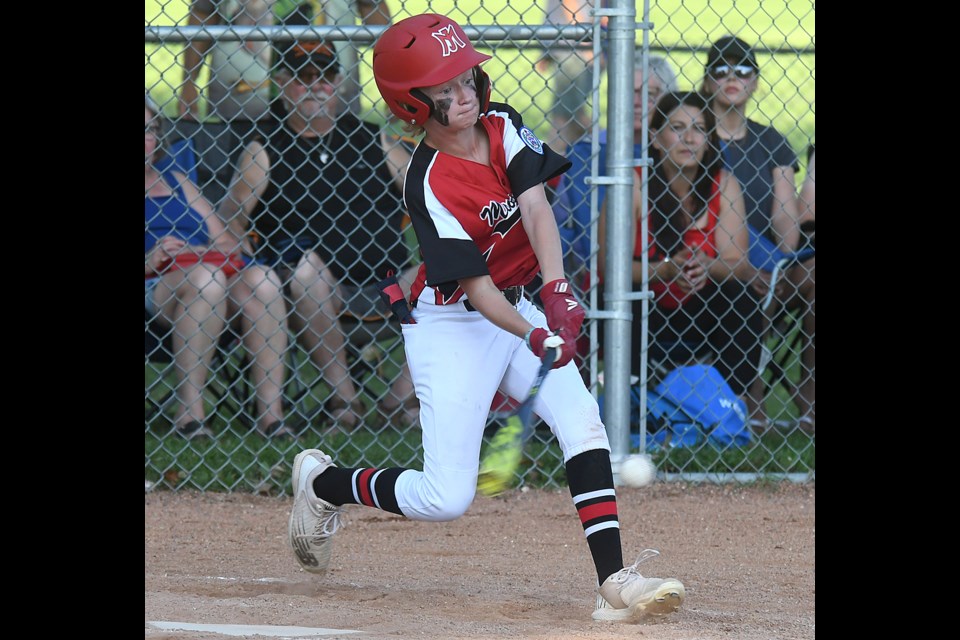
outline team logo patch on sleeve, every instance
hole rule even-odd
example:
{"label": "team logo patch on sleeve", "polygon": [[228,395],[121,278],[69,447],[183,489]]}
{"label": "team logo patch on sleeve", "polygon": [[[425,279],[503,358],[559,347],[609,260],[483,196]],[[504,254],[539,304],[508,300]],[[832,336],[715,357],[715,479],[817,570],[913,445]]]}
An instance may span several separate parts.
{"label": "team logo patch on sleeve", "polygon": [[539,140],[534,132],[526,126],[522,126],[519,131],[519,135],[524,144],[537,153],[541,155],[543,154],[543,146],[541,141]]}

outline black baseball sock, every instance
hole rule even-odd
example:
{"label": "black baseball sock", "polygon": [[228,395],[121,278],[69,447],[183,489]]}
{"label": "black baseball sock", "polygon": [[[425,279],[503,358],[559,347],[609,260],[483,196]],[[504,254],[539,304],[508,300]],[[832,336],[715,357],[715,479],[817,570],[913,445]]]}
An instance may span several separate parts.
{"label": "black baseball sock", "polygon": [[360,504],[403,515],[398,506],[395,491],[396,478],[407,469],[399,468],[378,469],[370,468],[347,468],[331,467],[314,479],[313,487],[317,496],[337,506],[345,504]]}
{"label": "black baseball sock", "polygon": [[598,576],[598,586],[611,575],[623,568],[623,561],[616,498],[609,452],[601,449],[584,452],[572,458],[566,463],[567,479],[571,494],[583,527]]}

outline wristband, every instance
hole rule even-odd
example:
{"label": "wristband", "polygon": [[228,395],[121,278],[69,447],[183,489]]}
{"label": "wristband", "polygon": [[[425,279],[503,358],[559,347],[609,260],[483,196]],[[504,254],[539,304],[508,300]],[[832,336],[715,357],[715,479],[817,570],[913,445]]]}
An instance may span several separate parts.
{"label": "wristband", "polygon": [[524,341],[527,347],[531,349],[532,351],[532,347],[530,342],[530,338],[532,334],[536,329],[536,327],[532,327],[531,329],[527,331],[524,337]]}

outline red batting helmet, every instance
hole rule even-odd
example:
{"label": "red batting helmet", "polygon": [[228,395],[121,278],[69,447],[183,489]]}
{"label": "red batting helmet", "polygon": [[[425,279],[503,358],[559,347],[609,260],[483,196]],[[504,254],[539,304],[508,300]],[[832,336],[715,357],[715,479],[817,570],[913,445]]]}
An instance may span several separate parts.
{"label": "red batting helmet", "polygon": [[374,48],[373,69],[376,83],[381,94],[391,111],[404,122],[422,125],[432,112],[433,103],[418,89],[443,83],[474,67],[482,112],[486,109],[490,95],[489,77],[477,66],[492,57],[476,51],[459,25],[449,18],[436,14],[422,14],[401,20],[387,29],[377,41]]}

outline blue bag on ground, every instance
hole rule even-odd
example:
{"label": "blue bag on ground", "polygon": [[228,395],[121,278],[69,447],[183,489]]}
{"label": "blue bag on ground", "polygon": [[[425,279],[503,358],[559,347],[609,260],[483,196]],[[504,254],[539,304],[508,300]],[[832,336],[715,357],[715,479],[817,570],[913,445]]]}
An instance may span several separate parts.
{"label": "blue bag on ground", "polygon": [[[661,448],[676,448],[693,446],[703,440],[698,426],[694,423],[693,419],[675,404],[654,391],[647,391],[647,408],[648,406],[646,448],[649,453]],[[630,391],[630,438],[631,448],[640,449],[640,386],[631,386]],[[601,420],[605,420],[604,411],[604,393],[597,397]]]}
{"label": "blue bag on ground", "polygon": [[[677,408],[671,413],[665,415],[672,424],[687,416],[702,427],[708,438],[713,444],[724,447],[747,445],[753,437],[746,418],[746,405],[733,391],[715,368],[708,365],[691,365],[677,368],[668,373],[648,396],[648,407],[655,416],[657,411],[670,411],[671,404]],[[674,446],[684,446],[677,442]]]}
{"label": "blue bag on ground", "polygon": [[[648,425],[647,449],[690,447],[701,443],[706,436],[711,443],[720,447],[741,446],[751,443],[752,435],[746,420],[746,405],[733,391],[715,368],[708,365],[691,365],[675,369],[666,375],[658,385],[647,393]],[[640,386],[633,386],[630,395],[631,445],[639,449],[640,397]],[[604,398],[602,393],[598,398],[601,418],[604,419]]]}
{"label": "blue bag on ground", "polygon": [[[658,385],[656,389],[647,393],[648,423],[652,425],[654,431],[648,438],[647,447],[648,451],[657,449],[658,447],[671,448],[691,447],[703,441],[703,434],[693,417],[674,400],[665,396]],[[635,445],[639,448],[639,436]],[[640,390],[636,390],[638,397]],[[639,407],[639,397],[637,403]]]}

